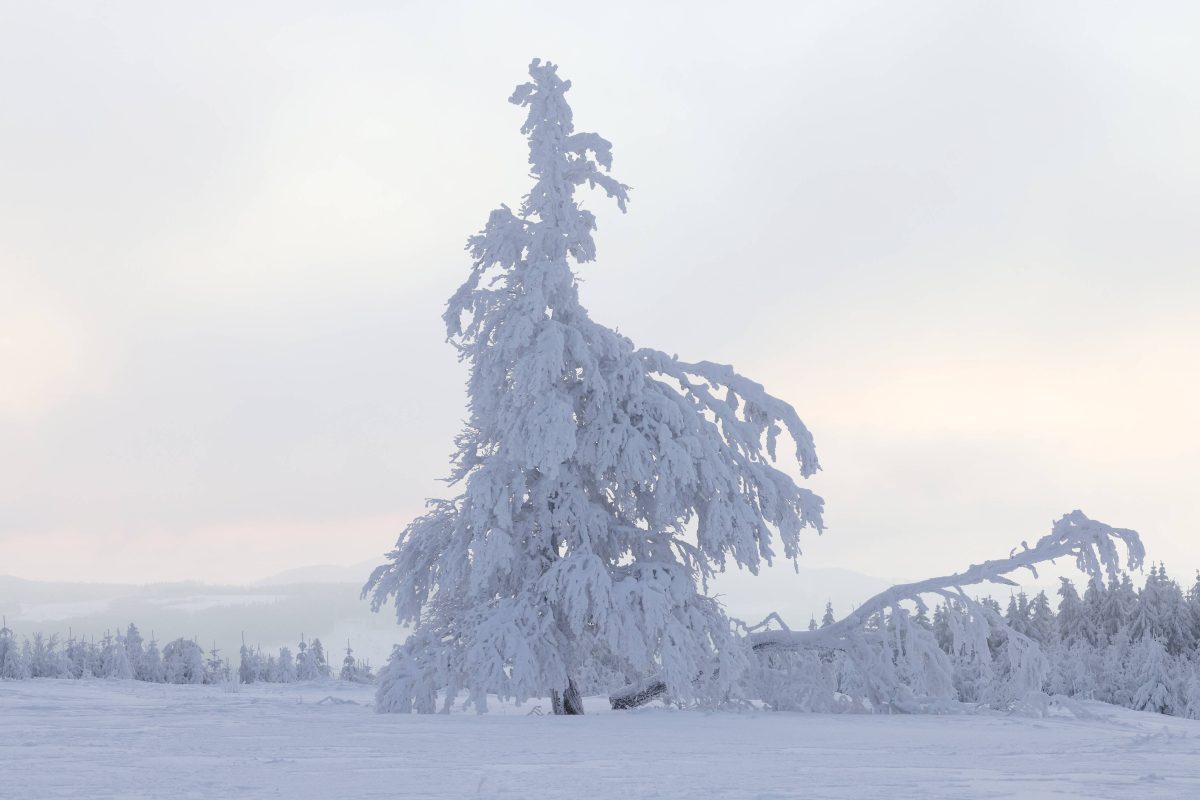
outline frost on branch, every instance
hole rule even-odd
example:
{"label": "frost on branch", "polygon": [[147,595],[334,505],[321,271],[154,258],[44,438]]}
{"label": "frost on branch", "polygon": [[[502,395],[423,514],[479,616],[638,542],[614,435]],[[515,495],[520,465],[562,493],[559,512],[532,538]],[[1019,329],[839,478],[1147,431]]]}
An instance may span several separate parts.
{"label": "frost on branch", "polygon": [[652,674],[680,701],[723,699],[741,688],[751,655],[716,601],[704,593],[707,579],[730,564],[755,571],[778,556],[796,558],[802,528],[822,529],[822,500],[775,466],[779,439],[791,439],[802,476],[819,469],[811,436],[791,407],[724,365],[686,362],[651,349],[636,349],[630,340],[592,321],[580,303],[573,265],[594,260],[596,218],[573,198],[577,187],[599,188],[624,211],[630,189],[611,176],[611,143],[596,134],[576,132],[565,94],[571,84],[559,78],[555,65],[535,60],[510,101],[525,108],[533,187],[515,212],[505,205],[492,212],[483,230],[467,241],[474,268],[443,314],[449,338],[468,367],[469,420],[457,440],[449,479],[464,486],[457,498],[432,502],[429,513],[413,522],[364,588],[376,610],[392,600],[399,622],[415,629],[380,676],[379,710],[431,712],[465,694],[467,702],[484,711],[489,693],[509,700],[552,695],[556,710],[573,711],[580,676],[604,672],[635,681]]}

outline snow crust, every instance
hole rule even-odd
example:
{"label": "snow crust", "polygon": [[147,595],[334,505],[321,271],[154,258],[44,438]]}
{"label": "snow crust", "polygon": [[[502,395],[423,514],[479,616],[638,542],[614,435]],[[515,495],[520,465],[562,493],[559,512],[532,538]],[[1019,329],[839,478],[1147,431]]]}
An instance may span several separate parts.
{"label": "snow crust", "polygon": [[784,712],[709,713],[655,708],[607,713],[605,698],[588,698],[585,717],[553,717],[546,704],[493,705],[492,714],[398,715],[372,713],[373,689],[331,681],[274,686],[175,686],[99,680],[0,682],[0,716],[7,734],[0,738],[0,798],[293,798],[596,798],[853,798],[876,797],[963,798],[1000,797],[1178,798],[1200,796],[1200,722],[1130,711],[1098,703],[1080,703],[1081,714],[1032,718],[1014,715],[834,715]]}

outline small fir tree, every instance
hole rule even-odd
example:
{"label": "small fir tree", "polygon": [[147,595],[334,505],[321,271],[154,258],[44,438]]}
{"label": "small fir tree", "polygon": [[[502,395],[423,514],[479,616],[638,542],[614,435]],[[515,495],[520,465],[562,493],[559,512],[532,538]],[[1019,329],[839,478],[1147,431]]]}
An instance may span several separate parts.
{"label": "small fir tree", "polygon": [[332,673],[325,650],[319,638],[315,637],[310,646],[311,654],[317,677],[322,677],[326,678],[331,677]]}
{"label": "small fir tree", "polygon": [[0,679],[18,680],[28,677],[28,668],[12,629],[7,626],[6,618],[0,620]]}
{"label": "small fir tree", "polygon": [[827,627],[836,621],[831,601],[827,601],[821,621],[820,627]]}
{"label": "small fir tree", "polygon": [[166,681],[166,672],[156,640],[152,634],[151,638],[145,648],[139,668],[138,679],[154,683],[162,683]]}

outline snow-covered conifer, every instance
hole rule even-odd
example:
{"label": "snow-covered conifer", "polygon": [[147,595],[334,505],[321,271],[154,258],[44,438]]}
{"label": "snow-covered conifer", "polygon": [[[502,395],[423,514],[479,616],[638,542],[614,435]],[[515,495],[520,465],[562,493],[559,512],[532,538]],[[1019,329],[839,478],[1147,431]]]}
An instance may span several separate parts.
{"label": "snow-covered conifer", "polygon": [[208,654],[208,658],[204,661],[204,683],[223,683],[231,680],[231,675],[228,662],[221,657],[215,641]]}
{"label": "snow-covered conifer", "polygon": [[1131,649],[1127,630],[1122,629],[1112,636],[1108,643],[1101,648],[1097,666],[1096,699],[1122,706],[1131,707],[1137,686],[1134,682],[1135,677],[1130,671]]}
{"label": "snow-covered conifer", "polygon": [[821,621],[820,627],[827,627],[836,621],[833,610],[831,601],[827,601]]}
{"label": "snow-covered conifer", "polygon": [[200,646],[194,641],[179,638],[167,644],[162,653],[162,658],[166,682],[178,684],[199,684],[204,682],[206,673],[204,654]]}
{"label": "snow-covered conifer", "polygon": [[1009,628],[1023,635],[1027,635],[1029,626],[1029,606],[1027,597],[1024,592],[1014,595],[1010,594],[1009,602],[1004,615],[1005,621]]}
{"label": "snow-covered conifer", "polygon": [[916,611],[912,617],[913,623],[929,631],[933,631],[933,626],[929,616],[927,607],[923,603],[918,605]]}
{"label": "snow-covered conifer", "polygon": [[1191,622],[1191,613],[1185,595],[1177,582],[1170,578],[1164,565],[1160,561],[1159,570],[1159,595],[1161,627],[1156,633],[1172,656],[1191,651],[1196,646],[1196,639]]}
{"label": "snow-covered conifer", "polygon": [[17,680],[29,677],[27,664],[13,631],[7,625],[6,619],[0,621],[0,678],[4,679]]}
{"label": "snow-covered conifer", "polygon": [[273,661],[273,670],[269,679],[271,682],[284,683],[291,683],[297,680],[296,668],[294,658],[290,648],[285,646],[280,648],[278,658]]}
{"label": "snow-covered conifer", "polygon": [[348,640],[339,677],[342,680],[360,683],[372,683],[375,679],[369,663],[354,658],[352,648]]}
{"label": "snow-covered conifer", "polygon": [[1029,614],[1027,628],[1027,635],[1045,648],[1058,641],[1055,616],[1048,599],[1044,591],[1040,591],[1029,604]]}
{"label": "snow-covered conifer", "polygon": [[348,640],[345,651],[345,655],[342,668],[339,674],[340,679],[346,681],[354,681],[356,677],[356,664],[350,642]]}
{"label": "snow-covered conifer", "polygon": [[261,679],[262,667],[260,655],[248,648],[243,639],[239,652],[240,659],[238,673],[239,681],[244,684],[249,684]]}
{"label": "snow-covered conifer", "polygon": [[302,634],[295,661],[297,679],[303,681],[315,680],[319,675],[314,655]]}
{"label": "snow-covered conifer", "polygon": [[137,675],[138,680],[156,683],[163,683],[166,679],[165,669],[156,640],[152,635],[144,650]]}
{"label": "snow-covered conifer", "polygon": [[1153,637],[1144,637],[1131,648],[1128,671],[1134,689],[1131,708],[1160,713],[1173,713],[1180,704],[1170,657],[1161,641]]}
{"label": "snow-covered conifer", "polygon": [[94,637],[88,640],[82,640],[82,678],[103,677],[103,665],[102,650],[95,642]]}
{"label": "snow-covered conifer", "polygon": [[1200,720],[1200,662],[1193,662],[1189,668],[1187,677],[1183,684],[1185,711],[1187,717]]}
{"label": "snow-covered conifer", "polygon": [[332,673],[325,650],[319,638],[315,636],[310,646],[312,660],[318,677],[331,677]]}
{"label": "snow-covered conifer", "polygon": [[144,652],[144,642],[139,630],[135,624],[130,623],[124,637],[124,642],[127,656],[133,672],[133,677],[140,679],[141,663]]}
{"label": "snow-covered conifer", "polygon": [[1060,694],[1081,698],[1092,699],[1097,688],[1095,676],[1098,660],[1097,651],[1083,640],[1073,640],[1071,644],[1059,643],[1049,652],[1053,667],[1050,689],[1051,693]]}
{"label": "snow-covered conifer", "polygon": [[1135,642],[1147,637],[1157,637],[1161,635],[1163,624],[1163,607],[1158,569],[1155,563],[1150,569],[1142,589],[1138,591],[1136,609],[1129,622],[1129,631],[1130,639]]}
{"label": "snow-covered conifer", "polygon": [[1190,611],[1192,635],[1192,639],[1196,646],[1200,649],[1200,572],[1198,570],[1195,581],[1187,593],[1187,603]]}
{"label": "snow-covered conifer", "polygon": [[1128,632],[1132,621],[1138,610],[1138,596],[1127,573],[1110,577],[1108,589],[1103,593],[1101,612],[1101,633],[1105,640],[1110,640],[1122,631]]}
{"label": "snow-covered conifer", "polygon": [[940,648],[948,654],[953,654],[953,641],[949,623],[949,616],[948,599],[935,608],[933,618],[933,632]]}
{"label": "snow-covered conifer", "polygon": [[1081,643],[1092,647],[1096,642],[1095,624],[1072,582],[1066,578],[1061,578],[1061,584],[1057,593],[1060,598],[1057,617],[1058,637],[1065,647],[1069,649]]}
{"label": "snow-covered conifer", "polygon": [[113,636],[106,632],[102,642],[101,655],[101,677],[129,680],[134,677],[133,668],[129,660],[124,637],[120,635]]}
{"label": "snow-covered conifer", "polygon": [[34,632],[30,639],[30,654],[26,660],[28,669],[31,677],[40,678],[62,678],[69,677],[69,666],[66,662],[64,655],[59,649],[59,640],[57,634],[52,634],[47,637],[42,632]]}
{"label": "snow-covered conifer", "polygon": [[611,144],[596,134],[575,132],[564,82],[553,64],[534,61],[510,101],[529,110],[522,131],[528,135],[534,186],[516,213],[502,206],[468,244],[475,266],[444,312],[448,333],[469,368],[469,423],[458,438],[451,480],[466,482],[460,497],[439,502],[405,530],[386,564],[375,570],[366,586],[376,609],[394,598],[398,620],[415,628],[382,675],[376,706],[381,711],[433,711],[439,690],[448,706],[463,689],[477,709],[484,710],[488,692],[515,700],[552,694],[556,711],[579,712],[573,677],[592,656],[616,660],[630,680],[655,673],[676,700],[720,699],[732,692],[749,665],[746,652],[716,600],[704,593],[706,579],[729,564],[755,571],[778,556],[797,558],[802,528],[821,528],[822,501],[773,465],[780,434],[790,435],[803,477],[819,468],[810,434],[791,407],[723,364],[683,361],[659,351],[635,348],[630,340],[592,321],[580,303],[572,265],[594,260],[596,218],[573,197],[580,185],[598,186],[624,210],[628,188],[610,176]]}
{"label": "snow-covered conifer", "polygon": [[[1108,597],[1102,578],[1093,575],[1084,591],[1082,599],[1085,612],[1089,624],[1084,629],[1088,631],[1094,631],[1095,639],[1090,641],[1093,646],[1102,647],[1108,640],[1110,635],[1106,623],[1106,601]],[[1119,624],[1113,626],[1112,634],[1116,633],[1120,628]],[[1113,606],[1108,605],[1110,611]]]}

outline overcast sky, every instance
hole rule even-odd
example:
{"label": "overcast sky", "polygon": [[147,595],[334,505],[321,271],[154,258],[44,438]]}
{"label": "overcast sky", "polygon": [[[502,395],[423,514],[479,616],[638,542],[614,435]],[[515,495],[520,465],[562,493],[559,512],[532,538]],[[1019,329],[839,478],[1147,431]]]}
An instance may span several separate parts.
{"label": "overcast sky", "polygon": [[505,101],[533,56],[554,60],[571,81],[576,124],[615,142],[614,175],[635,188],[627,216],[597,196],[599,260],[582,270],[582,297],[592,316],[642,343],[688,358],[728,362],[792,403],[814,433],[824,469],[809,485],[827,498],[827,535],[808,539],[803,563],[906,578],[956,569],[1044,534],[1054,518],[1072,509],[1142,532],[1150,552],[1186,580],[1200,563],[1200,47],[1200,5],[1064,3],[534,3],[65,3],[0,3],[0,573],[40,579],[245,581],[300,564],[357,562],[386,551],[445,473],[452,440],[464,416],[463,370],[444,341],[440,308],[470,267],[462,243],[499,203],[516,204],[529,185],[519,111]]}

